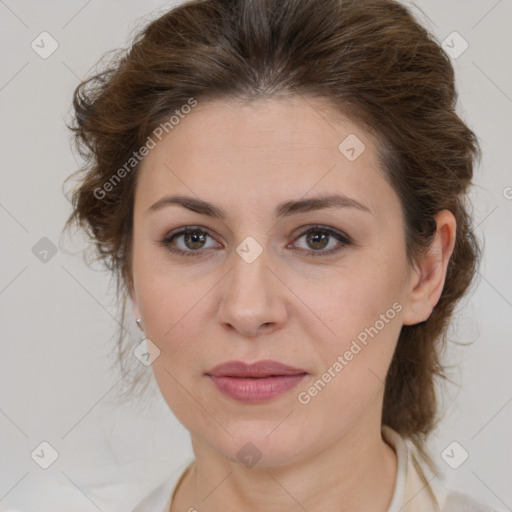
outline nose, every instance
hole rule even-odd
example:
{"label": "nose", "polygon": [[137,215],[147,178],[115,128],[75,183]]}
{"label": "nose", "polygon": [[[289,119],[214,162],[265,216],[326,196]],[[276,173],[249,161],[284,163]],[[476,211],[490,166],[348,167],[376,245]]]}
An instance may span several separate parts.
{"label": "nose", "polygon": [[254,338],[262,334],[267,334],[279,329],[284,325],[287,315],[286,288],[276,274],[277,268],[272,269],[269,265],[269,259],[265,249],[255,260],[249,263],[237,253],[233,252],[233,265],[224,282],[223,295],[218,312],[218,322],[227,329],[234,330],[248,338]]}

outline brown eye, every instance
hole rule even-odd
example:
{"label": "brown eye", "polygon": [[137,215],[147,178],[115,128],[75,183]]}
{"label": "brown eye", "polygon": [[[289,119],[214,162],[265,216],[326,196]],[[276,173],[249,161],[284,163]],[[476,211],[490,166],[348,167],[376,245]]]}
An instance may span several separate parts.
{"label": "brown eye", "polygon": [[[217,245],[206,245],[209,238],[213,240],[210,234],[203,229],[194,227],[188,227],[179,231],[169,234],[160,243],[171,252],[183,255],[199,256],[204,254],[205,250],[219,246]],[[296,240],[294,246],[301,237],[305,239],[306,247],[300,248],[301,252],[305,252],[309,255],[316,256],[329,255],[339,251],[344,247],[351,244],[350,239],[346,236],[329,228],[318,227],[314,227],[302,233]]]}
{"label": "brown eye", "polygon": [[295,240],[299,240],[304,237],[307,247],[303,249],[312,256],[325,255],[332,254],[339,251],[343,247],[351,243],[349,238],[331,229],[319,227],[315,227],[306,231]]}
{"label": "brown eye", "polygon": [[329,240],[331,236],[325,232],[321,232],[317,231],[318,232],[310,232],[305,235],[307,244],[314,249],[318,249],[323,250],[328,244]]}
{"label": "brown eye", "polygon": [[169,235],[161,242],[169,251],[186,255],[197,255],[201,254],[203,249],[207,249],[211,247],[206,246],[206,242],[211,236],[205,231],[199,228],[187,228]]}
{"label": "brown eye", "polygon": [[184,243],[187,248],[192,249],[201,249],[205,243],[206,237],[204,233],[195,231],[191,232],[187,232],[182,234]]}

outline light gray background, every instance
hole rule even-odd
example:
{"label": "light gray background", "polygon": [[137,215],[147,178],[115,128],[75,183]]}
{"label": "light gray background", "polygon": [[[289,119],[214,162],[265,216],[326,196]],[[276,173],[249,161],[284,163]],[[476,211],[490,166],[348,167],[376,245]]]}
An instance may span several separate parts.
{"label": "light gray background", "polygon": [[[127,511],[149,490],[192,456],[188,434],[172,415],[154,387],[154,398],[146,404],[117,406],[112,402],[120,379],[111,369],[115,327],[115,299],[107,274],[86,267],[79,252],[81,243],[64,240],[60,232],[71,207],[62,192],[62,181],[78,167],[70,147],[70,137],[64,123],[69,120],[72,91],[107,50],[128,45],[133,29],[172,5],[155,0],[29,2],[25,0],[0,0],[0,37],[2,62],[0,72],[1,152],[0,222],[2,229],[0,280],[1,342],[0,347],[0,508],[27,511]],[[512,399],[511,372],[512,290],[511,255],[512,179],[510,164],[512,95],[512,0],[417,1],[414,10],[440,41],[456,30],[470,46],[455,62],[462,115],[479,136],[484,154],[483,165],[476,170],[476,185],[472,195],[478,235],[486,241],[484,258],[475,294],[460,307],[451,335],[455,340],[475,342],[471,347],[450,349],[448,356],[455,363],[453,377],[460,387],[450,386],[444,398],[445,416],[429,447],[452,487],[468,493],[499,510],[512,510],[511,470],[512,466]],[[444,463],[440,454],[454,440],[469,452],[469,458],[456,471]],[[46,470],[40,468],[29,455],[44,440],[58,450],[58,460]],[[48,59],[42,59],[30,46],[41,31],[48,31],[60,46]],[[55,256],[42,263],[31,250],[45,236],[60,248]],[[138,336],[131,317],[126,325]]]}

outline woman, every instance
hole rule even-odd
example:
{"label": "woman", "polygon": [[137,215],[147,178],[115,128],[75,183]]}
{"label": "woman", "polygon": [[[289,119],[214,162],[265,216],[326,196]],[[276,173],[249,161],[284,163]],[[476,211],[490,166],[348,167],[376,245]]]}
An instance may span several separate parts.
{"label": "woman", "polygon": [[481,252],[464,205],[478,151],[477,139],[455,112],[454,70],[442,49],[400,4],[387,0],[204,0],[184,3],[149,24],[111,67],[81,84],[75,92],[75,137],[87,164],[73,196],[74,210],[69,220],[87,229],[100,256],[117,278],[123,308],[129,298],[146,340],[139,346],[120,335],[121,360],[150,364],[164,399],[191,436],[195,459],[147,496],[134,511],[306,510],[339,511],[489,511],[488,507],[443,486],[439,470],[423,447],[437,423],[436,378],[444,376],[440,356],[452,311],[471,284]]}

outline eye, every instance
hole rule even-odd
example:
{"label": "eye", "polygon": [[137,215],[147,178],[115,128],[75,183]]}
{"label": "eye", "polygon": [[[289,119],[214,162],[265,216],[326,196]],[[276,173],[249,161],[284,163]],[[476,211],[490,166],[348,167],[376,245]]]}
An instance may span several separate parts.
{"label": "eye", "polygon": [[168,235],[160,243],[170,251],[178,254],[195,256],[201,254],[202,250],[209,247],[205,245],[207,238],[212,238],[206,231],[198,227],[191,226]]}
{"label": "eye", "polygon": [[[177,254],[189,256],[199,256],[203,255],[205,249],[220,246],[215,243],[209,246],[205,244],[209,238],[213,239],[206,230],[199,227],[189,226],[172,233],[171,233],[164,238],[160,243],[168,250]],[[315,226],[303,232],[295,240],[294,246],[297,241],[304,237],[308,247],[313,248],[313,250],[306,248],[299,249],[311,256],[318,256],[334,254],[339,251],[344,247],[351,244],[350,238],[347,236],[330,228],[319,226]]]}
{"label": "eye", "polygon": [[[327,255],[336,253],[344,247],[351,244],[349,237],[338,232],[332,229],[320,226],[315,226],[302,233],[296,240],[297,241],[304,237],[308,247],[313,248],[313,250],[309,250],[306,246],[305,250],[309,255],[316,256]],[[327,250],[326,248],[330,246]]]}

